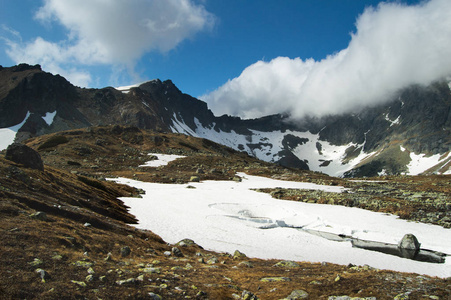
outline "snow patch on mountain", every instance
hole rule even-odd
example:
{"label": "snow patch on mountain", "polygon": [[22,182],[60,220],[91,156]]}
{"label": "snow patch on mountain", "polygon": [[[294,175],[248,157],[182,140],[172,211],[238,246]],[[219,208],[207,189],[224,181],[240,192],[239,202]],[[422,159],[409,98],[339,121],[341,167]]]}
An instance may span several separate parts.
{"label": "snow patch on mountain", "polygon": [[148,155],[156,157],[156,159],[145,162],[144,166],[143,164],[138,167],[158,167],[167,165],[170,162],[180,158],[184,158],[186,156],[177,155],[163,154],[153,153],[149,153]]}
{"label": "snow patch on mountain", "polygon": [[[451,152],[443,155],[439,154],[434,155],[430,156],[426,156],[426,154],[416,154],[410,151],[410,155],[411,161],[407,166],[408,170],[407,175],[418,175],[426,171],[439,165],[445,165],[451,161]],[[438,173],[449,174],[451,170],[439,170],[441,171]],[[404,147],[400,146],[401,151],[408,151]]]}
{"label": "snow patch on mountain", "polygon": [[[332,145],[329,142],[320,140],[319,134],[313,134],[309,132],[301,132],[288,130],[284,131],[276,131],[266,132],[249,129],[250,134],[240,134],[234,131],[226,132],[216,128],[215,124],[208,127],[204,126],[197,118],[194,118],[195,129],[190,128],[185,122],[174,113],[171,128],[173,132],[186,134],[197,137],[208,139],[220,144],[228,146],[239,151],[244,151],[253,156],[264,161],[276,163],[283,157],[279,154],[284,150],[287,150],[284,141],[288,135],[298,140],[298,145],[288,150],[301,160],[306,162],[311,170],[318,171],[335,176],[341,176],[347,171],[351,169],[362,161],[376,153],[365,153],[363,150],[364,143],[360,145],[352,143],[340,146]],[[346,159],[348,148],[360,153],[351,159]]]}
{"label": "snow patch on mountain", "polygon": [[47,112],[45,116],[43,117],[42,117],[45,122],[50,126],[53,122],[54,118],[55,117],[57,112],[55,111],[53,112]]}
{"label": "snow patch on mountain", "polygon": [[26,116],[22,122],[16,125],[6,128],[0,128],[0,150],[2,150],[6,149],[9,145],[13,143],[15,138],[18,131],[25,123],[29,117],[31,112],[27,112]]}
{"label": "snow patch on mountain", "polygon": [[139,87],[141,85],[148,82],[153,82],[157,80],[155,79],[156,80],[152,80],[143,82],[136,84],[125,86],[115,87],[116,90],[121,91],[121,92],[126,94],[129,93],[130,89],[133,88]]}

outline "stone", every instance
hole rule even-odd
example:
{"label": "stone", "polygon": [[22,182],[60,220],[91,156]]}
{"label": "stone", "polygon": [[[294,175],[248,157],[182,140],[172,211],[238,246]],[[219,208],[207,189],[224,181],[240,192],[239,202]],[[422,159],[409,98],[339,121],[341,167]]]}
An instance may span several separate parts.
{"label": "stone", "polygon": [[41,279],[43,283],[44,282],[49,279],[51,278],[51,277],[48,272],[40,268],[36,269],[35,271]]}
{"label": "stone", "polygon": [[252,293],[248,291],[244,290],[241,295],[241,300],[258,300],[258,297]]}
{"label": "stone", "polygon": [[30,215],[31,218],[43,221],[47,221],[48,220],[47,215],[46,213],[38,211],[39,212],[34,213]]}
{"label": "stone", "polygon": [[179,248],[175,247],[174,246],[171,250],[172,254],[177,257],[183,257],[183,254]]}
{"label": "stone", "polygon": [[420,249],[420,244],[417,239],[413,234],[406,234],[399,243],[398,246],[400,250],[402,257],[413,259],[417,254]]}
{"label": "stone", "polygon": [[103,260],[108,261],[112,261],[112,254],[110,251],[107,255],[107,257]]}
{"label": "stone", "polygon": [[77,285],[82,287],[86,287],[87,286],[85,282],[81,281],[79,281],[71,280],[71,282]]}
{"label": "stone", "polygon": [[35,169],[42,171],[44,170],[44,166],[41,157],[39,153],[33,149],[25,145],[18,143],[13,143],[7,147],[5,158],[6,159],[22,165],[28,168]]}
{"label": "stone", "polygon": [[86,282],[90,282],[94,281],[94,275],[90,274],[86,276],[85,279]]}
{"label": "stone", "polygon": [[135,285],[137,281],[135,278],[128,278],[130,279],[116,281],[116,285],[117,284],[122,286],[123,285]]}
{"label": "stone", "polygon": [[292,261],[281,261],[277,263],[273,266],[276,267],[292,268],[296,268],[301,266],[297,263]]}
{"label": "stone", "polygon": [[43,262],[42,260],[38,258],[34,258],[34,260],[33,261],[28,263],[30,265],[34,267],[38,266],[44,263]]}
{"label": "stone", "polygon": [[330,296],[329,295],[328,300],[377,300],[377,298],[375,297],[365,297],[363,298],[359,297],[341,296]]}
{"label": "stone", "polygon": [[399,243],[398,246],[398,247],[402,249],[406,249],[418,251],[420,248],[420,244],[417,239],[413,234],[406,234]]}
{"label": "stone", "polygon": [[193,240],[189,239],[184,239],[182,240],[177,243],[176,242],[176,246],[184,247],[188,246],[195,245],[195,242]]}
{"label": "stone", "polygon": [[88,268],[92,267],[93,263],[85,261],[77,261],[74,263],[72,263],[76,266],[81,267]]}
{"label": "stone", "polygon": [[151,300],[160,300],[164,299],[159,295],[151,292],[148,294]]}
{"label": "stone", "polygon": [[291,279],[287,277],[267,277],[260,279],[260,281],[265,282],[286,282],[291,281]]}
{"label": "stone", "polygon": [[129,246],[125,246],[121,248],[120,253],[122,257],[126,257],[130,255],[131,251],[130,247]]}
{"label": "stone", "polygon": [[215,264],[219,262],[219,260],[215,257],[210,258],[209,261],[208,259],[206,263],[212,265],[210,264]]}
{"label": "stone", "polygon": [[247,261],[242,261],[244,262],[241,262],[237,265],[240,266],[249,268],[253,268],[253,264],[251,262]]}
{"label": "stone", "polygon": [[191,182],[200,182],[200,178],[197,176],[191,176],[190,179]]}
{"label": "stone", "polygon": [[302,299],[306,299],[310,296],[309,295],[306,291],[302,290],[294,290],[291,294],[287,296],[284,300],[293,300]]}
{"label": "stone", "polygon": [[238,250],[235,250],[234,254],[233,255],[233,259],[237,259],[246,258],[247,256],[243,253]]}

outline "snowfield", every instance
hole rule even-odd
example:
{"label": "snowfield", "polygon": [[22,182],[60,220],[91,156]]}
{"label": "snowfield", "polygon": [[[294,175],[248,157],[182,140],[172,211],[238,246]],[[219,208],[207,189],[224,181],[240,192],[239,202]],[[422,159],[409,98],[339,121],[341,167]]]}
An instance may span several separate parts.
{"label": "snowfield", "polygon": [[451,259],[448,255],[445,264],[426,263],[353,247],[349,241],[337,242],[306,232],[307,230],[346,235],[362,239],[397,244],[407,232],[414,234],[421,243],[421,248],[451,254],[451,230],[437,226],[411,222],[399,219],[395,216],[347,207],[306,203],[273,199],[269,194],[255,192],[251,188],[286,188],[313,189],[336,193],[344,192],[344,187],[324,186],[308,183],[276,180],[239,173],[243,182],[223,181],[206,181],[198,183],[180,184],[169,184],[147,183],[124,178],[111,179],[117,182],[145,190],[143,198],[121,198],[139,221],[138,228],[151,230],[170,243],[175,243],[185,238],[190,238],[206,249],[232,253],[236,250],[244,252],[247,256],[268,259],[272,258],[288,260],[363,265],[367,264],[373,267],[443,277],[451,277]]}
{"label": "snowfield", "polygon": [[13,143],[15,138],[18,131],[25,123],[30,115],[30,112],[27,112],[27,114],[24,120],[20,123],[14,126],[12,126],[8,128],[0,128],[0,150],[2,150],[6,149],[9,145]]}

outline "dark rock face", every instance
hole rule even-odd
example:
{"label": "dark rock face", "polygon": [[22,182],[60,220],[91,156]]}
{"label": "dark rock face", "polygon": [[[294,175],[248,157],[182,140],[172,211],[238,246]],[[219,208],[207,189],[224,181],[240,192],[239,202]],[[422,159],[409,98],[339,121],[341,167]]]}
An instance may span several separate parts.
{"label": "dark rock face", "polygon": [[20,164],[24,165],[26,167],[43,171],[44,169],[43,163],[41,157],[38,152],[27,146],[19,143],[16,143],[9,145],[6,151],[5,158],[14,162]]}

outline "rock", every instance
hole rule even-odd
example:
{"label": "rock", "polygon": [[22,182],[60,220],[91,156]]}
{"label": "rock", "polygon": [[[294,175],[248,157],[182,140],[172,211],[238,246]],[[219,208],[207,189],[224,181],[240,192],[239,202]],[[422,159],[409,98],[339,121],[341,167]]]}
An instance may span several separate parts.
{"label": "rock", "polygon": [[48,272],[47,272],[44,270],[40,268],[36,269],[35,271],[41,279],[43,283],[44,282],[49,279],[51,278],[51,277]]}
{"label": "rock", "polygon": [[291,281],[291,279],[287,277],[267,277],[260,279],[260,281],[265,282],[286,282]]}
{"label": "rock", "polygon": [[123,285],[135,285],[137,282],[138,281],[134,278],[128,278],[130,279],[116,281],[116,285],[117,284],[122,286]]}
{"label": "rock", "polygon": [[81,267],[88,268],[92,267],[93,263],[85,261],[77,261],[74,263],[72,263],[76,266]]}
{"label": "rock", "polygon": [[164,299],[159,295],[151,292],[148,294],[151,300],[160,300]]}
{"label": "rock", "polygon": [[273,266],[276,267],[292,268],[296,268],[301,266],[297,263],[292,261],[281,261],[277,263]]}
{"label": "rock", "polygon": [[238,176],[234,176],[233,179],[233,181],[238,182],[242,182],[242,178]]}
{"label": "rock", "polygon": [[235,250],[234,254],[233,255],[233,259],[237,259],[246,258],[247,256],[243,253],[238,250]]}
{"label": "rock", "polygon": [[85,279],[86,282],[90,282],[94,281],[94,275],[90,274],[91,275],[87,275]]}
{"label": "rock", "polygon": [[71,282],[77,285],[82,287],[86,287],[87,286],[85,282],[81,281],[79,281],[71,280]]}
{"label": "rock", "polygon": [[28,263],[30,265],[34,267],[38,266],[44,263],[43,262],[41,259],[37,258],[36,257],[33,261]]}
{"label": "rock", "polygon": [[406,300],[410,299],[409,295],[410,293],[408,292],[406,293],[399,294],[393,298],[395,299],[393,300]]}
{"label": "rock", "polygon": [[31,218],[36,219],[43,221],[47,221],[48,220],[47,215],[46,213],[38,211],[39,212],[34,213],[30,215]]}
{"label": "rock", "polygon": [[203,169],[199,168],[196,170],[197,175],[198,174],[204,174],[205,173]]}
{"label": "rock", "polygon": [[414,258],[420,249],[420,244],[417,239],[413,234],[406,234],[399,243],[398,246],[403,257],[411,259]]}
{"label": "rock", "polygon": [[126,257],[130,255],[131,251],[130,247],[129,246],[125,246],[121,248],[120,253],[122,257]]}
{"label": "rock", "polygon": [[418,251],[420,248],[420,244],[417,239],[413,234],[406,234],[399,243],[398,246],[398,247],[402,249],[406,249]]}
{"label": "rock", "polygon": [[44,167],[41,157],[38,152],[31,148],[25,145],[18,143],[14,143],[9,145],[6,151],[5,158],[16,163],[24,165],[26,167],[43,171]]}
{"label": "rock", "polygon": [[195,245],[195,242],[193,240],[189,239],[184,239],[182,240],[177,243],[176,242],[176,246],[184,247],[188,246]]}
{"label": "rock", "polygon": [[284,299],[285,300],[292,300],[303,299],[307,299],[309,295],[306,291],[302,290],[294,290],[291,294]]}
{"label": "rock", "polygon": [[190,179],[191,182],[200,182],[200,178],[197,176],[191,176]]}
{"label": "rock", "polygon": [[172,254],[177,257],[183,257],[183,254],[179,248],[175,247],[174,246],[171,250]]}
{"label": "rock", "polygon": [[212,265],[210,264],[215,264],[219,262],[219,260],[215,257],[210,258],[209,261],[208,259],[206,263]]}
{"label": "rock", "polygon": [[367,297],[363,298],[359,297],[339,296],[329,296],[328,300],[377,300],[377,298],[375,297]]}
{"label": "rock", "polygon": [[161,273],[161,269],[159,268],[150,267],[146,268],[142,269],[142,270],[144,273],[153,274],[159,274]]}
{"label": "rock", "polygon": [[112,254],[110,251],[107,255],[107,257],[103,260],[108,261],[112,261]]}
{"label": "rock", "polygon": [[251,262],[247,261],[242,261],[244,262],[241,262],[237,265],[240,266],[249,268],[253,268],[253,264]]}
{"label": "rock", "polygon": [[241,295],[241,298],[239,299],[246,300],[258,300],[259,298],[252,293],[248,291],[244,290]]}

